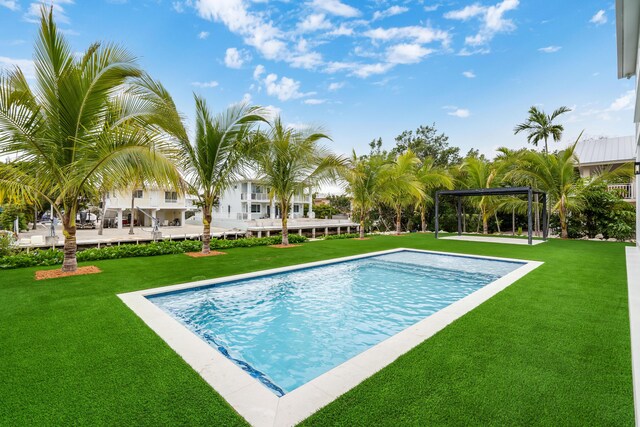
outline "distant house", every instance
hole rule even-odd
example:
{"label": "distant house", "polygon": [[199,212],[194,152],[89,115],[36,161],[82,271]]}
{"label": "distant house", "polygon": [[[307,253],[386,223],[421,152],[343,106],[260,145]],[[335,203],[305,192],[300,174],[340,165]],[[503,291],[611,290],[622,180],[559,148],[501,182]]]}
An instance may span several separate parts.
{"label": "distant house", "polygon": [[[185,215],[187,211],[193,209],[192,201],[176,191],[154,188],[139,188],[132,190],[114,191],[107,193],[105,221],[108,226],[120,228],[129,225],[132,219],[135,226],[153,226],[151,217],[157,218],[161,226],[178,225],[183,225],[185,221]],[[134,206],[133,215],[131,211],[132,197]]]}
{"label": "distant house", "polygon": [[[576,154],[580,163],[579,169],[581,177],[589,177],[603,170],[614,170],[619,167],[630,162],[634,162],[636,157],[636,141],[634,136],[625,136],[623,137],[588,139],[579,141],[576,147]],[[610,190],[619,192],[624,199],[630,202],[635,202],[636,198],[636,190],[635,179],[628,183],[615,184],[609,185]]]}
{"label": "distant house", "polygon": [[[281,218],[280,206],[277,199],[269,200],[269,188],[258,180],[244,179],[236,182],[229,187],[223,194],[217,207],[215,207],[212,213],[212,218],[220,220],[237,220],[246,221],[264,219],[276,219]],[[290,208],[289,215],[290,218],[304,218],[305,205],[308,210],[308,217],[313,219],[312,195],[310,189],[294,195]]]}

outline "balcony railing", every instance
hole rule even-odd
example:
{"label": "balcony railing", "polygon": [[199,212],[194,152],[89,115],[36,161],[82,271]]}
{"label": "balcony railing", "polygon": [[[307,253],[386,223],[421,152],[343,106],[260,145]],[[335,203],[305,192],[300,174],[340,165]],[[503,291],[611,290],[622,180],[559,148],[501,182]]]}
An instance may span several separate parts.
{"label": "balcony railing", "polygon": [[237,220],[247,220],[248,218],[248,213],[237,213]]}
{"label": "balcony railing", "polygon": [[623,199],[628,200],[635,200],[635,185],[632,183],[627,183],[623,184],[612,184],[607,186],[609,191],[618,193]]}
{"label": "balcony railing", "polygon": [[[269,200],[268,194],[266,193],[250,193],[250,200],[263,201]],[[241,193],[241,200],[248,200],[249,193]]]}

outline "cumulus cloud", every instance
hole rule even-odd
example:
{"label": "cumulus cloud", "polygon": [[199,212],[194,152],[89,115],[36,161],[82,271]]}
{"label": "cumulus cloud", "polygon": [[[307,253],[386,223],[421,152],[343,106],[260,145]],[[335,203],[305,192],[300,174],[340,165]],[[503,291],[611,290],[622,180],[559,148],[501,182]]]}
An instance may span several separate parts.
{"label": "cumulus cloud", "polygon": [[590,22],[596,25],[601,25],[606,24],[608,20],[605,11],[601,9],[593,15],[589,22]]}
{"label": "cumulus cloud", "polygon": [[332,24],[326,19],[326,15],[323,13],[318,13],[316,14],[312,14],[308,16],[297,25],[299,31],[304,32],[313,32],[321,30],[332,29]]}
{"label": "cumulus cloud", "polygon": [[394,5],[385,10],[379,11],[375,11],[372,18],[374,21],[401,14],[406,12],[409,10],[407,7]]}
{"label": "cumulus cloud", "polygon": [[13,11],[17,11],[19,9],[19,5],[17,1],[13,0],[0,0],[0,6],[7,8]]}
{"label": "cumulus cloud", "polygon": [[360,16],[361,14],[359,10],[342,2],[339,0],[313,0],[311,3],[312,6],[318,10],[321,10],[330,14],[342,17],[348,18],[352,18]]}
{"label": "cumulus cloud", "polygon": [[557,52],[562,48],[559,46],[550,45],[550,46],[539,48],[538,51],[545,53],[553,53]]}
{"label": "cumulus cloud", "polygon": [[241,68],[244,64],[250,60],[250,56],[247,52],[243,50],[239,50],[235,48],[228,48],[226,51],[224,60],[226,67],[237,69]]}
{"label": "cumulus cloud", "polygon": [[440,4],[434,4],[432,5],[428,5],[423,8],[425,12],[433,12],[437,10],[440,6]]}
{"label": "cumulus cloud", "polygon": [[208,82],[192,82],[191,85],[196,87],[203,88],[214,88],[220,85],[219,84],[217,81],[210,81]]}
{"label": "cumulus cloud", "polygon": [[[69,24],[70,20],[66,12],[64,5],[69,5],[75,2],[72,0],[61,0],[49,1],[44,0],[40,1],[31,2],[23,18],[28,22],[35,23],[39,23],[41,7],[44,6],[53,8],[53,13],[55,18],[58,23]],[[13,1],[8,3],[14,3]]]}
{"label": "cumulus cloud", "polygon": [[201,39],[207,39],[210,34],[210,33],[206,31],[202,31],[198,34],[198,38]]}
{"label": "cumulus cloud", "polygon": [[462,72],[462,75],[467,78],[471,79],[476,77],[476,75],[473,71],[470,70]]}
{"label": "cumulus cloud", "polygon": [[344,87],[345,83],[343,82],[333,82],[329,84],[328,89],[330,91],[336,91]]}
{"label": "cumulus cloud", "polygon": [[12,70],[17,67],[21,69],[26,78],[31,79],[35,79],[35,71],[34,62],[29,59],[19,59],[2,56],[0,56],[0,71],[5,70]]}
{"label": "cumulus cloud", "polygon": [[634,108],[635,104],[635,90],[629,90],[620,96],[612,102],[607,111],[616,111],[629,110]]}
{"label": "cumulus cloud", "polygon": [[392,46],[387,49],[387,62],[394,64],[408,64],[420,62],[423,58],[433,51],[418,44],[398,44]]}
{"label": "cumulus cloud", "polygon": [[507,12],[516,9],[519,4],[519,0],[504,0],[492,6],[484,6],[477,3],[466,6],[461,9],[448,12],[443,16],[448,19],[466,21],[473,19],[479,19],[481,23],[479,32],[465,38],[465,44],[472,46],[479,46],[484,45],[490,42],[496,34],[503,32],[508,32],[513,31],[516,27],[513,21],[504,17]]}
{"label": "cumulus cloud", "polygon": [[300,91],[300,82],[288,77],[282,77],[278,80],[278,74],[272,73],[267,75],[264,81],[265,88],[268,95],[275,96],[281,101],[286,101],[292,99],[299,99],[307,95],[301,92]]}

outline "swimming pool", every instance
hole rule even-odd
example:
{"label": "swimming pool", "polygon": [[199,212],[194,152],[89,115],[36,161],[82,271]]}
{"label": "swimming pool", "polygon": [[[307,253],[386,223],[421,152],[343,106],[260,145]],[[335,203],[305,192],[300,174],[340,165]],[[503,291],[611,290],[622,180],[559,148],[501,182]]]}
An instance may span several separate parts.
{"label": "swimming pool", "polygon": [[354,386],[542,263],[537,262],[472,256],[404,249],[398,249],[279,269],[124,294],[119,296],[130,307],[228,401],[238,412],[254,425],[289,425],[300,420]]}

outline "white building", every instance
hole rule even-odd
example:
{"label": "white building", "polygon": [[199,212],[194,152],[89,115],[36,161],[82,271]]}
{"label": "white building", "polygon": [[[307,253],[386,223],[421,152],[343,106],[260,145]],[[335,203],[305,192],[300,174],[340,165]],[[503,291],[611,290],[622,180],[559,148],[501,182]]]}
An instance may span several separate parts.
{"label": "white building", "polygon": [[[279,204],[277,199],[269,200],[269,188],[258,181],[254,181],[250,179],[246,179],[236,182],[222,194],[219,204],[212,212],[212,218],[215,220],[236,220],[244,221],[264,219],[276,219],[281,218],[281,214]],[[308,190],[295,195],[292,200],[289,214],[289,218],[303,218],[305,209],[308,209],[307,217],[314,218],[311,188]]]}
{"label": "white building", "polygon": [[134,225],[152,227],[151,217],[157,218],[161,226],[178,225],[185,225],[185,213],[193,208],[192,201],[176,191],[153,188],[139,188],[134,190],[115,191],[107,193],[105,221],[118,228],[129,225],[131,218],[131,206],[133,197],[134,208],[133,217]]}
{"label": "white building", "polygon": [[[634,136],[624,136],[626,137],[602,138],[580,140],[577,144],[575,152],[579,160],[579,170],[581,177],[586,178],[594,175],[602,171],[612,171],[621,166],[630,162],[634,162],[636,154],[636,140]],[[636,202],[636,180],[632,179],[629,183],[622,183],[609,185],[610,190],[618,192],[627,201],[632,202]]]}
{"label": "white building", "polygon": [[[625,78],[637,77],[640,72],[640,64],[638,55],[638,51],[640,44],[640,2],[637,0],[616,0],[616,22],[617,44],[618,78]],[[638,88],[636,79],[636,94],[634,120],[636,126],[635,139],[636,150],[635,154],[636,162],[640,162],[640,139],[640,109],[639,100],[637,96]],[[636,236],[640,236],[640,215],[636,215]],[[636,179],[635,186],[635,194],[639,193],[640,180]],[[636,212],[640,212],[640,200],[636,197]],[[636,174],[638,167],[636,164]]]}

